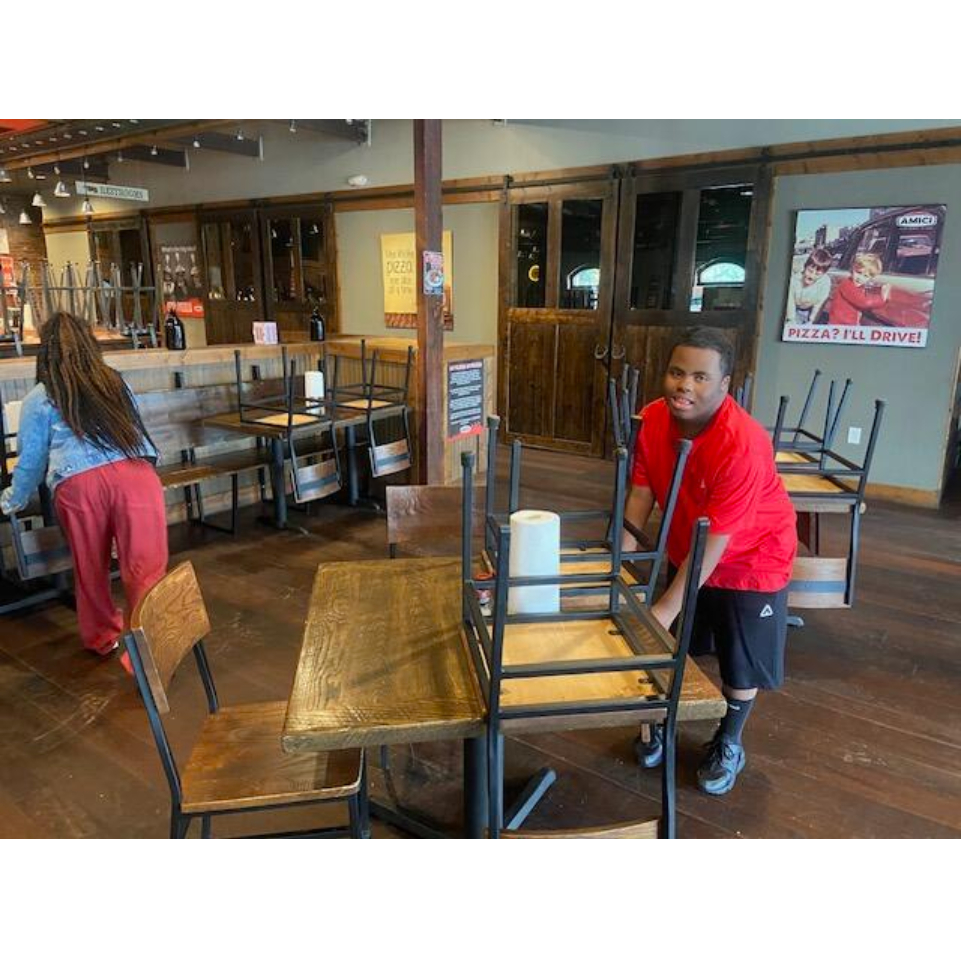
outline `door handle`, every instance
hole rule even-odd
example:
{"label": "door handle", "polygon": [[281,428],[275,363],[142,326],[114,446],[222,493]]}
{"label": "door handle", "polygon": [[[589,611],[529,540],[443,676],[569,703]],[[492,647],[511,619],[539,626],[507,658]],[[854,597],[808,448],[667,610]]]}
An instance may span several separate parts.
{"label": "door handle", "polygon": [[607,356],[608,352],[608,348],[606,345],[596,344],[594,348],[594,358],[599,361],[604,360]]}
{"label": "door handle", "polygon": [[626,354],[626,346],[622,344],[619,346],[615,345],[614,349],[610,357],[614,360],[620,360],[624,358]]}

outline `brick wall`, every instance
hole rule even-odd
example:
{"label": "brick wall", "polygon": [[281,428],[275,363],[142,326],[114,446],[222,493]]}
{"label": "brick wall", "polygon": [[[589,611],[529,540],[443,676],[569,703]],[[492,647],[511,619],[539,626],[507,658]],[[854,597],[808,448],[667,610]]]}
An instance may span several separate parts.
{"label": "brick wall", "polygon": [[[42,210],[29,206],[30,197],[3,195],[3,204],[6,209],[6,214],[0,214],[0,227],[6,230],[10,254],[15,262],[19,277],[21,260],[30,262],[32,276],[35,282],[39,276],[40,264],[46,257],[46,246],[42,226]],[[33,222],[29,225],[20,225],[19,216],[24,208],[31,216]]]}

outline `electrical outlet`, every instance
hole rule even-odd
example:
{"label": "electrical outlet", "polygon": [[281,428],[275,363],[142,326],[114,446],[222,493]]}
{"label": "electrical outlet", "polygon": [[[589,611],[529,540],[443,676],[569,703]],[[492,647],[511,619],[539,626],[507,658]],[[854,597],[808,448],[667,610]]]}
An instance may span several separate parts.
{"label": "electrical outlet", "polygon": [[849,427],[848,432],[848,444],[855,445],[860,444],[862,431],[860,427]]}

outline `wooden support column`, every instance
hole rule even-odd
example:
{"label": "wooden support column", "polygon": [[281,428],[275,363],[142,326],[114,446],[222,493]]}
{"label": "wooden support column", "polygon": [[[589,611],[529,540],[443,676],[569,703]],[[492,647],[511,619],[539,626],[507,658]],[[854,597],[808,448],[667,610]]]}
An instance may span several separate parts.
{"label": "wooden support column", "polygon": [[[442,250],[442,227],[441,120],[415,120],[414,127],[415,211],[418,324],[417,380],[419,401],[418,424],[418,459],[420,481],[429,485],[442,484],[444,480],[443,339],[443,295],[425,295],[423,280],[423,252]],[[444,263],[445,272],[452,265]]]}

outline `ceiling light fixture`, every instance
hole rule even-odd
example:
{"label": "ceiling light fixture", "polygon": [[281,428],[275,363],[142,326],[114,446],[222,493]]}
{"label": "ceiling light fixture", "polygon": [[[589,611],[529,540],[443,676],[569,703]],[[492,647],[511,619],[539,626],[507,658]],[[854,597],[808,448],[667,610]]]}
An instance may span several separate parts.
{"label": "ceiling light fixture", "polygon": [[55,163],[53,169],[54,174],[60,177],[61,171],[58,163]]}
{"label": "ceiling light fixture", "polygon": [[62,180],[58,180],[54,192],[54,196],[58,198],[67,198],[71,195],[68,189],[65,185]]}
{"label": "ceiling light fixture", "polygon": [[289,131],[291,133],[296,133],[297,131],[296,120],[292,119],[290,122]]}
{"label": "ceiling light fixture", "polygon": [[193,140],[193,147],[199,149],[201,148],[201,144],[199,138],[195,136]]}
{"label": "ceiling light fixture", "polygon": [[90,166],[89,158],[85,157],[84,157],[82,166],[84,170],[89,170]]}
{"label": "ceiling light fixture", "polygon": [[84,199],[81,210],[84,215],[91,215],[95,212],[92,204],[88,199]]}
{"label": "ceiling light fixture", "polygon": [[117,158],[117,162],[119,163],[123,163],[124,161],[124,157],[122,153],[122,151],[118,151]]}
{"label": "ceiling light fixture", "polygon": [[35,175],[33,171],[32,167],[28,167],[27,170],[27,174],[28,178],[33,179],[35,178]]}
{"label": "ceiling light fixture", "polygon": [[239,141],[243,141],[245,138],[242,129],[238,129],[236,135],[236,140]]}
{"label": "ceiling light fixture", "polygon": [[12,182],[12,179],[5,169],[5,168],[0,167],[0,183],[8,183]]}
{"label": "ceiling light fixture", "polygon": [[154,157],[158,155],[158,148],[156,145],[152,145],[150,149],[150,155]]}
{"label": "ceiling light fixture", "polygon": [[46,204],[39,192],[35,192],[31,202],[31,205],[38,208],[45,208]]}
{"label": "ceiling light fixture", "polygon": [[6,212],[6,210],[3,204],[2,200],[0,200],[0,215],[4,215]]}
{"label": "ceiling light fixture", "polygon": [[19,217],[19,221],[20,225],[32,225],[32,220],[28,212],[24,209],[21,213]]}

